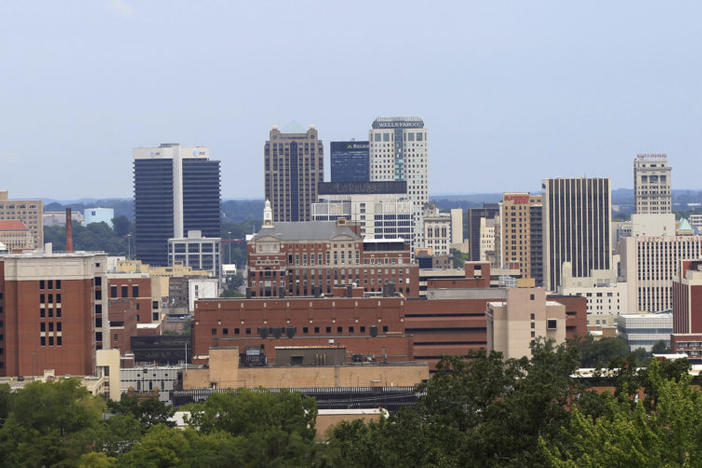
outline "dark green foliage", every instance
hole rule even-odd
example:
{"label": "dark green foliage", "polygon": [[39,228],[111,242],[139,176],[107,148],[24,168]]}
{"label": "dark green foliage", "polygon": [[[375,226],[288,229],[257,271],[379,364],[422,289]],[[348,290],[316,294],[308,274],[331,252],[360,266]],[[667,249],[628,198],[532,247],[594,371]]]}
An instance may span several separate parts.
{"label": "dark green foliage", "polygon": [[660,340],[652,346],[652,354],[666,354],[671,353],[671,349],[670,348],[666,342],[662,340]]}
{"label": "dark green foliage", "polygon": [[451,249],[452,260],[453,264],[453,268],[462,269],[464,268],[464,263],[469,260],[468,254],[463,253],[456,249]]}
{"label": "dark green foliage", "polygon": [[167,421],[174,414],[174,409],[170,406],[165,404],[154,397],[143,399],[139,399],[135,394],[131,395],[123,393],[120,402],[108,402],[108,409],[112,412],[121,415],[131,415],[142,424],[145,429],[158,424],[173,425]]}
{"label": "dark green foliage", "polygon": [[[97,251],[104,251],[111,255],[127,255],[129,237],[119,235],[105,223],[92,223],[85,227],[73,221],[72,225],[74,250]],[[44,240],[53,244],[54,251],[61,251],[65,250],[65,227],[61,225],[59,226],[48,226],[44,228]],[[134,253],[132,244],[132,254]]]}
{"label": "dark green foliage", "polygon": [[[630,353],[627,341],[621,337],[594,339],[590,334],[586,337],[580,337],[575,341],[574,345],[578,351],[579,357],[579,366],[585,368],[607,367],[615,358],[625,359]],[[636,359],[636,365],[641,366],[646,365],[651,356],[642,349],[634,351]]]}

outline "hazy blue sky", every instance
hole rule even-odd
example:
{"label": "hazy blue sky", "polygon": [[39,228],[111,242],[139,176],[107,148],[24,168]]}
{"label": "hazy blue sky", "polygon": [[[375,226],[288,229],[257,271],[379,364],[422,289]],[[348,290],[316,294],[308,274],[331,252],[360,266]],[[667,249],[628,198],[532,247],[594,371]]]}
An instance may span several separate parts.
{"label": "hazy blue sky", "polygon": [[208,145],[214,158],[222,160],[222,196],[255,199],[263,197],[262,150],[271,126],[295,120],[304,125],[315,124],[324,142],[327,167],[329,140],[366,137],[372,120],[379,115],[421,115],[429,132],[430,194],[539,190],[541,178],[555,176],[610,176],[615,187],[632,187],[632,158],[638,152],[667,152],[673,168],[673,188],[700,188],[702,133],[702,4],[698,2],[589,2],[487,1],[483,2],[345,1],[139,1],[135,0],[16,2],[0,3],[0,184],[14,195],[65,199],[81,197],[123,197],[132,195],[131,148],[169,142]]}

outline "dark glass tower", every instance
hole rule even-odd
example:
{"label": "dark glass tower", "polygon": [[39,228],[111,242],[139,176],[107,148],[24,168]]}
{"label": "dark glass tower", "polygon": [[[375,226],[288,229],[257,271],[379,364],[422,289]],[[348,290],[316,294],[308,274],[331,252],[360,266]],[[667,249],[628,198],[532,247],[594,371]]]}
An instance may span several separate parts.
{"label": "dark glass tower", "polygon": [[157,148],[140,148],[134,150],[135,245],[135,257],[147,264],[157,266],[168,266],[168,239],[186,237],[189,230],[201,230],[204,237],[220,237],[220,162],[209,160],[207,147],[183,148],[176,144],[164,144]]}
{"label": "dark glass tower", "polygon": [[338,142],[331,142],[331,182],[367,182],[370,180],[369,159],[369,141],[340,141]]}

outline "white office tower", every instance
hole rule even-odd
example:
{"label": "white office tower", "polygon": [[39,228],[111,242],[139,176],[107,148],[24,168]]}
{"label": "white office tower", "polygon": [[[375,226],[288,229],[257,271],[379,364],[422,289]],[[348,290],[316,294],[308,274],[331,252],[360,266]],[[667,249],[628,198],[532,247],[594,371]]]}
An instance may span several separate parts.
{"label": "white office tower", "polygon": [[672,212],[671,177],[671,168],[667,163],[667,154],[638,154],[634,161],[634,176],[635,210],[635,214],[663,214]]}
{"label": "white office tower", "polygon": [[378,117],[373,123],[369,135],[370,181],[394,181],[405,180],[407,184],[407,194],[412,206],[415,247],[424,247],[424,228],[422,220],[422,213],[424,205],[428,202],[428,177],[427,132],[420,117]]}

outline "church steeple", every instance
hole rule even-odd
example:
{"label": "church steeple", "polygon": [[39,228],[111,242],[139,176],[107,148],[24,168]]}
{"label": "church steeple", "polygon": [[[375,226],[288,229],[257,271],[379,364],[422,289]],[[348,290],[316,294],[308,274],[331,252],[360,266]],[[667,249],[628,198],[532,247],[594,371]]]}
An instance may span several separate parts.
{"label": "church steeple", "polygon": [[271,204],[269,200],[266,200],[264,209],[263,222],[263,226],[266,227],[272,227],[273,225],[273,220]]}

